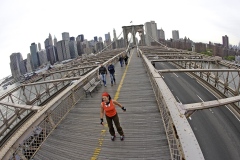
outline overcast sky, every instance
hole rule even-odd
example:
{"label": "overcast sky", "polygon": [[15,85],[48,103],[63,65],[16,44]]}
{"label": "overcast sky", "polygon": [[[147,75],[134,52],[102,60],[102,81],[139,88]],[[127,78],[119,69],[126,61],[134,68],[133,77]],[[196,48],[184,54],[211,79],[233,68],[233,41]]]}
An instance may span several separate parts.
{"label": "overcast sky", "polygon": [[121,32],[123,26],[131,25],[130,20],[135,25],[143,24],[152,20],[156,22],[158,29],[162,28],[165,32],[166,39],[172,38],[172,30],[179,30],[180,39],[186,37],[196,42],[202,42],[207,43],[210,41],[217,43],[222,43],[222,35],[228,35],[230,44],[234,45],[238,45],[240,38],[240,0],[161,0],[147,0],[145,1],[127,0],[50,0],[0,0],[0,55],[1,53],[0,64],[1,70],[0,79],[11,74],[10,67],[10,55],[15,52],[22,53],[24,60],[30,52],[30,46],[32,42],[41,43],[42,48],[44,48],[44,41],[51,32],[54,39],[54,34],[58,40],[62,39],[61,32],[69,32],[71,36],[75,37],[80,34],[84,34],[85,39],[91,40],[95,36],[100,36],[104,38],[104,34],[110,32],[112,38],[114,27],[118,36]]}

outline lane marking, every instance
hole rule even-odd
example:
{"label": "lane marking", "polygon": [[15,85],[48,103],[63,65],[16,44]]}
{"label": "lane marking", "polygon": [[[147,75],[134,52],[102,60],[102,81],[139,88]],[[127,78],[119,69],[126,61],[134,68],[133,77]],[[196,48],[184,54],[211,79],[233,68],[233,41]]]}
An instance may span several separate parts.
{"label": "lane marking", "polygon": [[225,105],[230,112],[234,115],[236,119],[240,122],[240,119],[230,110],[228,106]]}
{"label": "lane marking", "polygon": [[126,73],[130,64],[131,59],[133,54],[132,53],[129,59],[128,65],[126,67],[121,80],[115,95],[114,98],[114,100],[117,100],[119,98],[119,94],[122,86],[123,84],[124,78],[125,80]]}
{"label": "lane marking", "polygon": [[[204,87],[201,83],[197,83],[199,84],[204,88],[207,90],[208,90],[208,92],[212,94],[216,99],[218,99],[209,89]],[[239,120],[240,121],[238,117],[235,113],[230,110],[232,109],[229,109],[230,108],[225,105],[232,114],[238,119],[236,120]],[[198,82],[198,81],[197,80],[197,82]]]}
{"label": "lane marking", "polygon": [[199,99],[203,102],[204,102],[201,97],[196,94]]}
{"label": "lane marking", "polygon": [[[93,154],[91,158],[91,160],[96,160],[98,159],[98,155],[99,155],[101,151],[101,147],[103,144],[104,138],[106,135],[106,130],[108,126],[107,123],[104,123],[103,129],[101,131],[100,138],[98,140],[98,147],[96,148],[95,149]],[[129,59],[128,65],[127,65],[125,69],[122,77],[117,90],[114,97],[114,100],[117,100],[119,97],[120,91],[123,84],[124,78],[125,80],[126,73],[130,64],[130,63],[133,53],[132,53]]]}
{"label": "lane marking", "polygon": [[[204,102],[201,97],[196,94],[201,101]],[[209,110],[211,113],[214,113],[210,107]]]}

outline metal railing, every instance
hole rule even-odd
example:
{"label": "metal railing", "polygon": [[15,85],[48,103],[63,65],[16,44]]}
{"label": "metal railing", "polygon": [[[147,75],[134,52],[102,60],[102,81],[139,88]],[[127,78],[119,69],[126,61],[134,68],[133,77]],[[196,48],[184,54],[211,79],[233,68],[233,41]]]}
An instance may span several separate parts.
{"label": "metal railing", "polygon": [[143,62],[147,70],[156,98],[162,118],[164,124],[165,130],[167,136],[171,157],[171,159],[175,160],[192,159],[197,160],[204,159],[204,157],[196,138],[185,116],[181,114],[178,110],[180,104],[178,103],[159,73],[152,65],[150,61],[146,57],[140,49],[140,55],[143,59]]}
{"label": "metal railing", "polygon": [[[83,86],[87,83],[93,78],[97,76],[99,67],[97,67],[88,73],[79,80],[59,94],[46,104],[39,109],[37,113],[36,113],[22,125],[1,149],[0,159],[15,159],[13,158],[29,159],[34,156],[34,155],[42,144],[51,133],[58,125],[71,109],[79,100],[85,96],[85,94],[83,90]],[[121,55],[126,51],[122,51],[122,52],[111,58],[102,64],[106,65],[111,62],[116,63],[120,55]],[[122,50],[118,50],[119,52]]]}

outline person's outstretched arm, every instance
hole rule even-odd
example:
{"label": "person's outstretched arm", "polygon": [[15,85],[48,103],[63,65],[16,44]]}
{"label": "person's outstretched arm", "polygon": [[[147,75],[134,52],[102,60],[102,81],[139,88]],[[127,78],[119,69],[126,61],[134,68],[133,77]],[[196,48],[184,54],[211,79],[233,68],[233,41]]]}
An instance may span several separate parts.
{"label": "person's outstretched arm", "polygon": [[119,106],[123,111],[126,111],[126,108],[124,107],[118,102],[116,100],[112,100],[114,104]]}
{"label": "person's outstretched arm", "polygon": [[104,111],[104,110],[102,106],[102,103],[100,106],[101,110],[100,108],[100,119],[103,119]]}

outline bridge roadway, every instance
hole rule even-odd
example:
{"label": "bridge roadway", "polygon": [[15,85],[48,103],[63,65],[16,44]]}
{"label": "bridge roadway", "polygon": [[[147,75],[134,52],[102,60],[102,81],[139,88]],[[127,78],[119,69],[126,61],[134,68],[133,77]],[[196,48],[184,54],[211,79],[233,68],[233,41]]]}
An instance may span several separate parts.
{"label": "bridge roadway", "polygon": [[[205,159],[208,160],[224,160],[228,159],[235,160],[239,160],[240,158],[240,122],[230,111],[227,107],[221,106],[222,107],[209,109],[198,111],[189,118],[189,122],[199,143]],[[202,86],[194,79],[190,77],[184,73],[164,73],[164,80],[175,97],[180,103],[187,104],[200,102],[205,101],[217,100],[215,96]],[[175,67],[169,63],[163,62],[159,62],[155,64],[156,69],[175,69]]]}
{"label": "bridge roadway", "polygon": [[[148,78],[141,58],[137,57],[136,50],[132,50],[128,66],[121,67],[119,63],[115,64],[117,85],[111,86],[110,83],[109,75],[107,75],[107,87],[101,86],[92,95],[93,97],[88,96],[80,101],[78,103],[68,114],[42,145],[39,150],[35,155],[33,159],[35,160],[50,159],[67,160],[72,159],[96,159],[100,160],[113,159],[132,159],[130,160],[138,159],[167,160],[171,159],[169,148],[163,124],[152,87]],[[116,133],[116,140],[112,142],[106,125],[102,126],[100,124],[100,113],[101,93],[105,91],[109,92],[111,96],[118,100],[122,105],[126,107],[127,111],[123,112],[118,106],[117,111],[119,115],[121,125],[125,134],[125,140],[120,142],[120,136]],[[103,122],[106,122],[105,117]]]}

